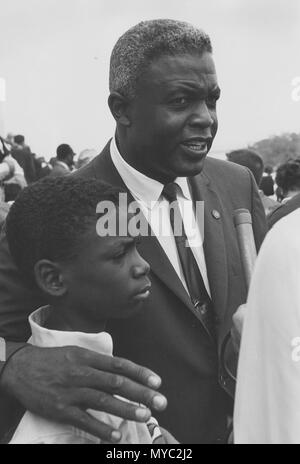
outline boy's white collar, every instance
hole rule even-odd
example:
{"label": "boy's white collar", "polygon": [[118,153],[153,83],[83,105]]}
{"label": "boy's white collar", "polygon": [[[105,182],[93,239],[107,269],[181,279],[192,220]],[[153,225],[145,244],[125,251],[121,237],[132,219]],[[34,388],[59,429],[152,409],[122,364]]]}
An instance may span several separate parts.
{"label": "boy's white collar", "polygon": [[32,313],[29,317],[29,322],[31,327],[32,335],[28,342],[35,346],[45,347],[77,346],[107,355],[112,355],[113,351],[113,344],[111,336],[107,332],[93,333],[89,333],[66,331],[50,330],[44,327],[44,325],[52,309],[48,306],[44,306]]}

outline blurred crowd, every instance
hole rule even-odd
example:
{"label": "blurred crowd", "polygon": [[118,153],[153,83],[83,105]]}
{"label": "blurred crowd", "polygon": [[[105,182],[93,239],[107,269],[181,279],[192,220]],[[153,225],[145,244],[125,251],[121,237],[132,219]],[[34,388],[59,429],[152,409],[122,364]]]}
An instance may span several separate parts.
{"label": "blurred crowd", "polygon": [[[15,135],[8,133],[6,138],[0,138],[0,225],[6,215],[10,205],[16,198],[19,192],[26,186],[46,176],[56,177],[68,174],[88,164],[97,154],[96,149],[85,149],[77,156],[71,146],[65,143],[59,145],[56,150],[56,155],[48,161],[43,157],[32,152],[23,135]],[[228,161],[247,167],[252,173],[259,188],[262,202],[267,216],[272,215],[276,210],[296,196],[300,194],[300,158],[289,160],[275,167],[264,165],[263,159],[256,151],[249,149],[241,149],[229,152],[226,156]]]}
{"label": "blurred crowd", "polygon": [[30,146],[26,144],[24,135],[14,135],[9,133],[6,138],[0,137],[0,218],[4,215],[7,210],[10,203],[15,200],[20,191],[26,186],[31,184],[44,177],[49,176],[55,177],[64,175],[82,167],[97,155],[97,151],[93,149],[85,149],[77,156],[70,145],[64,143],[59,145],[56,150],[56,156],[52,157],[48,163],[43,156],[39,156],[31,151]]}

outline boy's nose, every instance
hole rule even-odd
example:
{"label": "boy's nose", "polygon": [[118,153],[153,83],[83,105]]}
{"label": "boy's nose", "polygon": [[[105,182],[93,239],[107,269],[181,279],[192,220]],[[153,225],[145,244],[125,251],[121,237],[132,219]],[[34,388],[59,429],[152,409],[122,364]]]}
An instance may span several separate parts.
{"label": "boy's nose", "polygon": [[138,254],[137,261],[135,265],[133,267],[133,274],[134,278],[138,278],[145,275],[148,275],[150,270],[150,266],[148,262],[141,257],[142,256]]}

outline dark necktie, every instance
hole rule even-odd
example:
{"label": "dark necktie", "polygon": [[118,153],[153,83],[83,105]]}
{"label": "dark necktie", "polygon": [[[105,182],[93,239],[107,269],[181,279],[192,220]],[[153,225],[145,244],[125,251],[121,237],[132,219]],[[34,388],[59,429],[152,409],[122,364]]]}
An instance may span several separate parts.
{"label": "dark necktie", "polygon": [[[182,269],[186,283],[192,303],[194,307],[194,312],[196,316],[203,324],[212,337],[215,338],[215,326],[212,302],[206,288],[196,260],[190,247],[185,245],[188,243],[180,210],[177,198],[177,193],[178,187],[176,183],[170,183],[165,185],[162,194],[168,201],[171,206],[170,209],[170,220]],[[177,235],[179,230],[182,235]],[[178,227],[179,222],[181,227]]]}

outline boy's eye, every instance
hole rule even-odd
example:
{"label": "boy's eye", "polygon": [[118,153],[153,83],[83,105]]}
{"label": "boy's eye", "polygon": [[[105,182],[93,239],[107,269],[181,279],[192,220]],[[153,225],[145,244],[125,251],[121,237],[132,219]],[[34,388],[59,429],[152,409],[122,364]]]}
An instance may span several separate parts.
{"label": "boy's eye", "polygon": [[127,250],[125,249],[124,249],[120,251],[113,256],[114,261],[115,260],[119,260],[123,258],[126,254]]}

